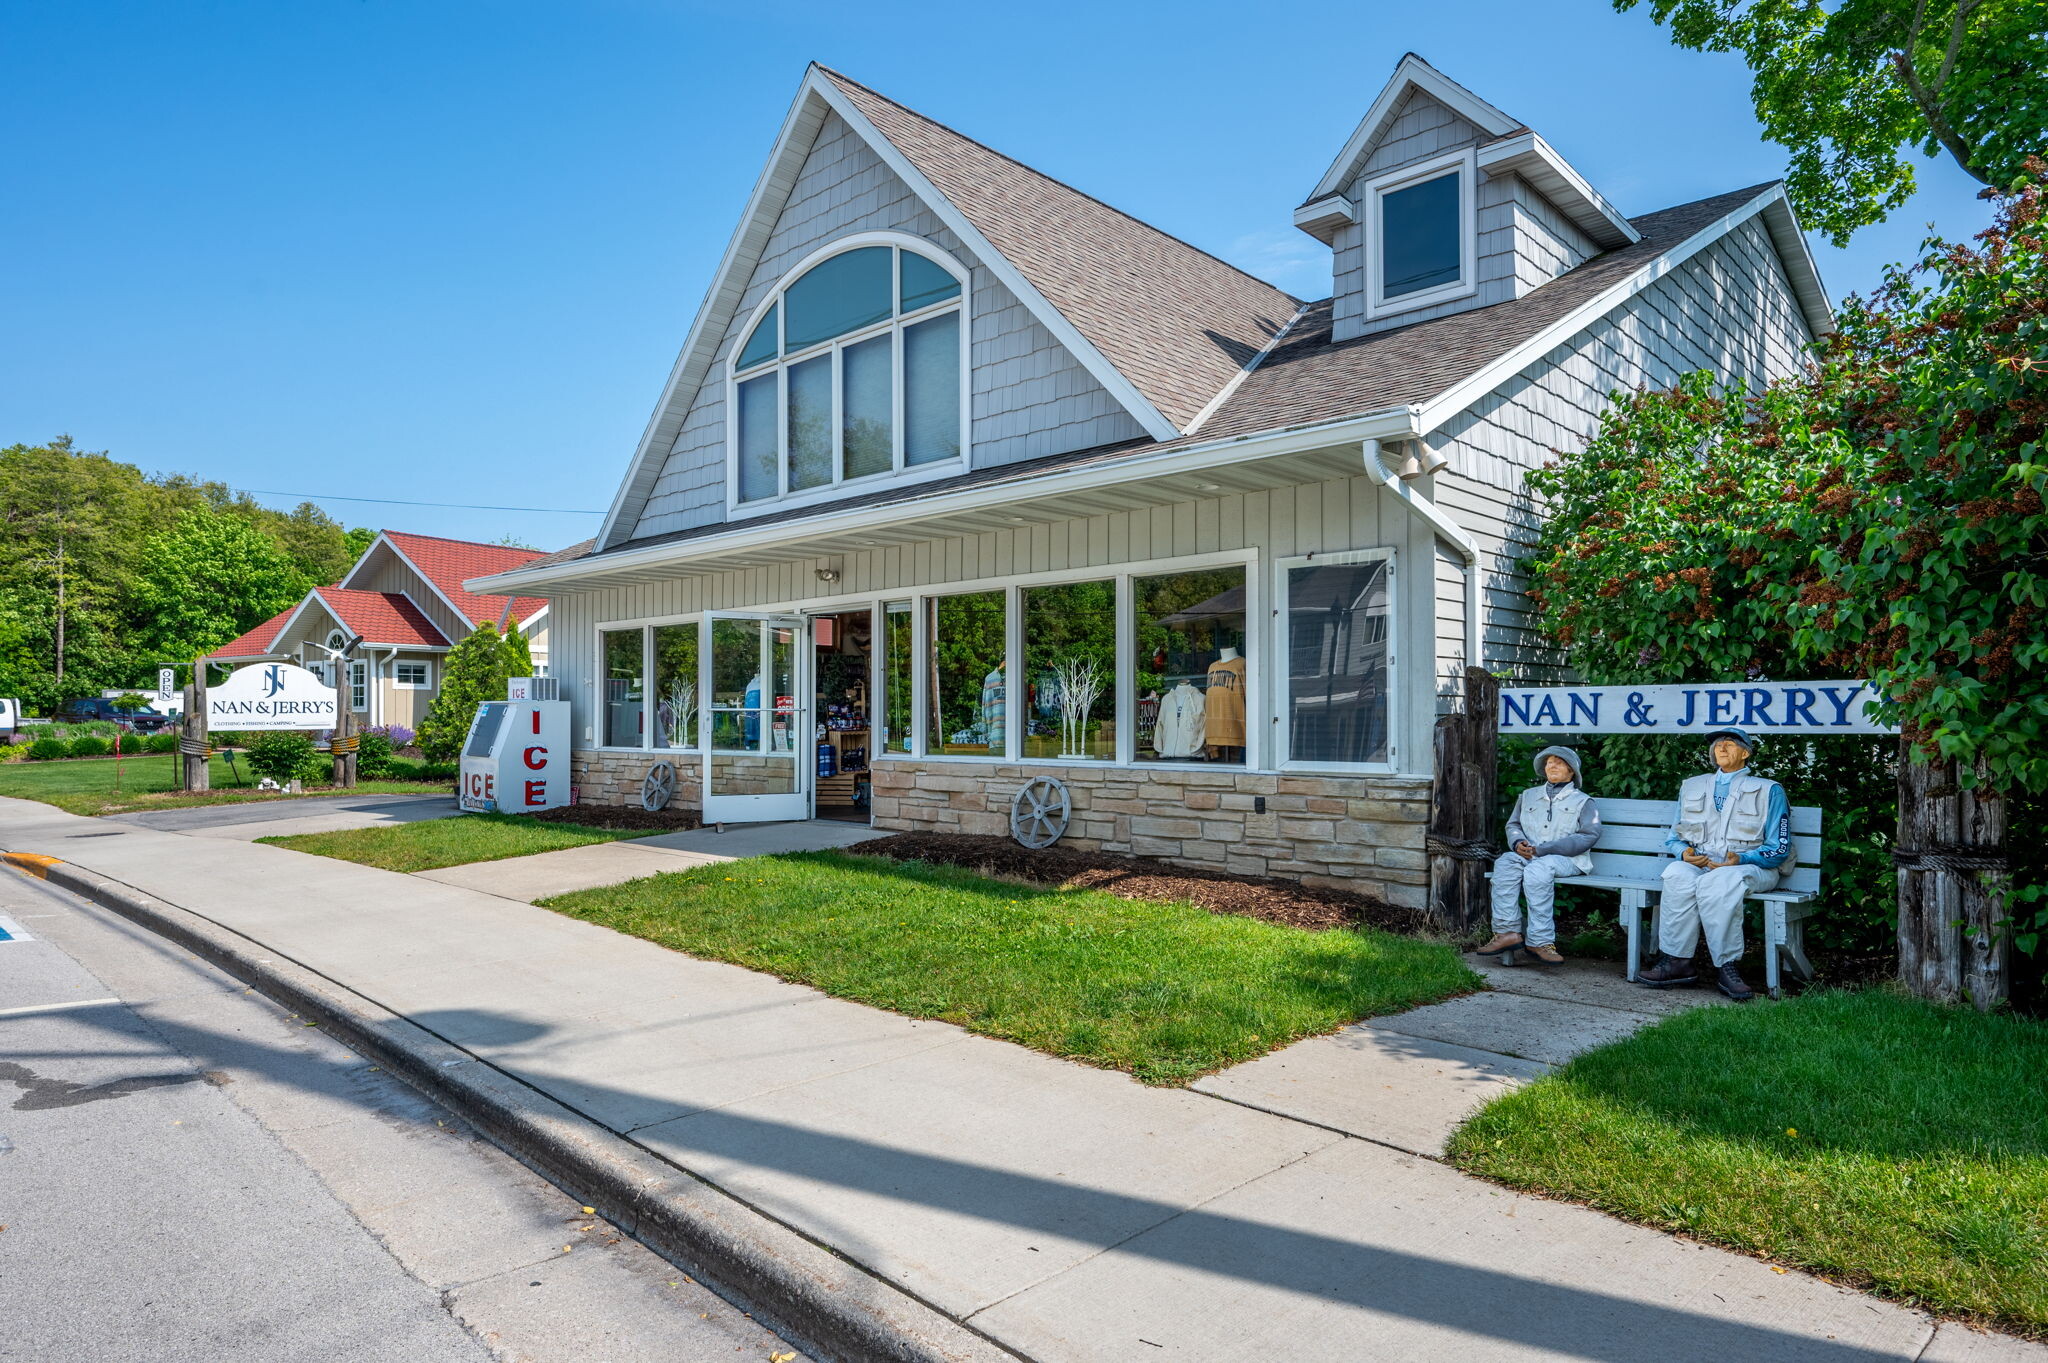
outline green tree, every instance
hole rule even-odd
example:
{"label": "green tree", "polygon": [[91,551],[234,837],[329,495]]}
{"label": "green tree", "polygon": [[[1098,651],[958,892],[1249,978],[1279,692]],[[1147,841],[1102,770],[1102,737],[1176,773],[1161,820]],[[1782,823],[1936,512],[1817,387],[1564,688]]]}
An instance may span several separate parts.
{"label": "green tree", "polygon": [[1613,0],[1618,12],[1646,4],[1656,22],[1669,25],[1675,42],[1691,50],[1740,53],[1753,72],[1752,99],[1766,136],[1791,150],[1788,190],[1805,223],[1841,246],[1856,229],[1881,220],[1914,192],[1915,174],[1905,149],[1949,156],[1970,175],[1986,185],[2010,189],[2024,177],[2024,160],[2048,145],[2048,26],[2041,0],[1634,0]]}
{"label": "green tree", "polygon": [[508,619],[502,644],[506,651],[508,676],[515,677],[533,676],[534,672],[529,640],[524,634],[517,621]]}
{"label": "green tree", "polygon": [[479,704],[506,698],[510,655],[494,624],[485,621],[451,650],[445,661],[441,686],[417,733],[416,744],[431,762],[447,762],[457,758]]}
{"label": "green tree", "polygon": [[142,647],[148,656],[165,662],[194,657],[219,645],[299,600],[312,584],[274,540],[240,517],[202,508],[185,512],[170,530],[145,541],[132,585]]}
{"label": "green tree", "polygon": [[378,531],[369,527],[351,527],[344,532],[344,540],[350,568],[358,561],[376,539]]}
{"label": "green tree", "polygon": [[312,585],[331,585],[339,582],[352,566],[357,555],[350,552],[346,533],[340,524],[312,502],[302,502],[290,513],[282,514],[266,510],[262,519],[269,523],[260,527],[268,530],[302,576]]}

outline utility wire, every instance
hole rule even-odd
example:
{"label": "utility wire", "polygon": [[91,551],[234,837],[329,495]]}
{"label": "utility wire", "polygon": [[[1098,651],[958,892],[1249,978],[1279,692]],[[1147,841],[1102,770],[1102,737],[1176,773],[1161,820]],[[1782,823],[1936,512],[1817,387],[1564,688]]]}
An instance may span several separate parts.
{"label": "utility wire", "polygon": [[604,511],[566,508],[547,508],[471,505],[332,495],[310,494],[272,490],[233,488],[232,491],[253,495],[269,495],[298,498],[311,501],[337,500],[351,502],[450,509],[463,509],[508,512],[524,512],[562,514],[603,515]]}

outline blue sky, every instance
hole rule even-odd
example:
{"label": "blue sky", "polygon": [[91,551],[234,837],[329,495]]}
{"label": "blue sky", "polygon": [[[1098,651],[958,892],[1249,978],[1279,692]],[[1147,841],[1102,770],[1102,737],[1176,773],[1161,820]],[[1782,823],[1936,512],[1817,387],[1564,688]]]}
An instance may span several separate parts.
{"label": "blue sky", "polygon": [[[694,5],[661,0],[141,0],[0,1],[0,185],[0,445],[60,434],[153,471],[181,471],[251,489],[522,507],[603,509],[608,503],[808,60],[820,60],[935,118],[1306,297],[1328,292],[1328,251],[1290,226],[1290,210],[1312,188],[1404,51],[1414,50],[1541,133],[1626,212],[1638,213],[1777,177],[1784,153],[1758,136],[1739,60],[1675,50],[1641,11],[1617,16],[1604,0],[1129,5]],[[1989,221],[1962,174],[1930,161],[1910,205],[1842,250],[1814,244],[1833,295],[1869,289],[1883,262],[1913,254],[1929,221],[1957,237]],[[344,521],[473,539],[511,534],[551,549],[591,533],[599,517],[322,502]]]}

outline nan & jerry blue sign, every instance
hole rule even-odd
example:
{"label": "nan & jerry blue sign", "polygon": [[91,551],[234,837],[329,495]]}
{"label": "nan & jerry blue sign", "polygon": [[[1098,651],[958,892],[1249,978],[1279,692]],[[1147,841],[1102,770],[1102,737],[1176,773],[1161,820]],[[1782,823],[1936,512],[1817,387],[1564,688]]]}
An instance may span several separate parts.
{"label": "nan & jerry blue sign", "polygon": [[1865,681],[1761,682],[1724,685],[1698,683],[1627,686],[1501,688],[1500,731],[1504,733],[1696,733],[1731,724],[1754,733],[1881,734],[1897,732],[1893,726],[1877,723],[1869,714],[1878,697]]}

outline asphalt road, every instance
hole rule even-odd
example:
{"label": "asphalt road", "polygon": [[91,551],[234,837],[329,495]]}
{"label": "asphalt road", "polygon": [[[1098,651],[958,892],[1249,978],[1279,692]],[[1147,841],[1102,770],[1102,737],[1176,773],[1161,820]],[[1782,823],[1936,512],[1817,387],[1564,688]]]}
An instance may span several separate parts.
{"label": "asphalt road", "polygon": [[792,1348],[467,1130],[455,1119],[337,1042],[176,947],[62,891],[0,867],[0,969],[0,1359],[12,1363],[313,1363],[478,1363],[493,1358],[568,1363],[769,1359]]}

